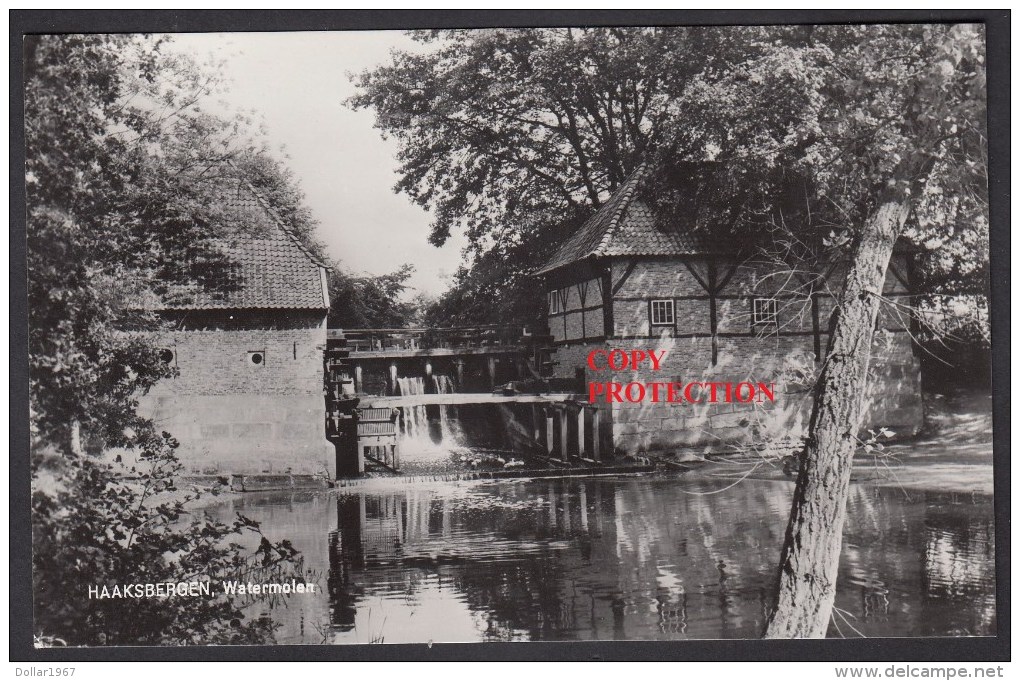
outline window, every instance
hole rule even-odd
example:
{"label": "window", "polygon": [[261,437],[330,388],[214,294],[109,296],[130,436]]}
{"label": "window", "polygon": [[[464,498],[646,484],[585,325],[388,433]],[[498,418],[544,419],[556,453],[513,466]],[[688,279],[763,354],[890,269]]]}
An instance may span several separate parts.
{"label": "window", "polygon": [[260,367],[265,365],[265,355],[264,351],[249,351],[247,354],[248,363],[252,366]]}
{"label": "window", "polygon": [[753,300],[753,311],[752,323],[755,325],[777,325],[777,301],[773,299],[758,298]]}
{"label": "window", "polygon": [[650,308],[651,326],[673,326],[675,323],[674,306],[674,300],[652,300]]}
{"label": "window", "polygon": [[559,291],[549,291],[550,307],[550,314],[557,314],[563,311],[561,310],[560,302]]}

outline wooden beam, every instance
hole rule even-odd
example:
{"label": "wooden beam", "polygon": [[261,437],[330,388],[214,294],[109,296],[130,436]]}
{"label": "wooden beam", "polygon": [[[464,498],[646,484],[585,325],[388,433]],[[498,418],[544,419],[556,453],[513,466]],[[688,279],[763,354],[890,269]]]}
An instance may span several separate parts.
{"label": "wooden beam", "polygon": [[456,390],[460,391],[464,391],[464,367],[465,363],[464,360],[459,359],[454,361],[457,382],[456,386]]}
{"label": "wooden beam", "polygon": [[708,277],[707,288],[709,295],[710,328],[711,336],[712,362],[713,366],[717,365],[718,359],[718,332],[717,303],[716,296],[718,292],[717,287],[717,272],[715,258],[708,259]]}
{"label": "wooden beam", "polygon": [[628,264],[622,276],[612,287],[612,294],[614,295],[619,292],[619,291],[629,278],[636,267],[638,260],[635,258],[631,258],[628,262]]}
{"label": "wooden beam", "polygon": [[351,350],[350,357],[364,360],[403,358],[473,356],[503,355],[527,352],[531,348],[527,346],[492,346],[449,348],[407,349],[390,348],[378,350]]}
{"label": "wooden beam", "polygon": [[725,272],[715,288],[715,295],[719,295],[722,291],[729,283],[739,267],[738,263],[734,263],[727,272]]}
{"label": "wooden beam", "polygon": [[682,260],[683,264],[699,284],[707,293],[711,294],[712,292],[710,285],[701,277],[688,260]]}
{"label": "wooden beam", "polygon": [[585,443],[585,411],[584,407],[577,408],[577,433],[578,455],[579,457],[583,458],[586,452]]}
{"label": "wooden beam", "polygon": [[546,431],[546,449],[547,453],[551,458],[554,448],[554,426],[552,410],[547,408],[544,411],[546,426],[545,433]]}
{"label": "wooden beam", "polygon": [[603,302],[603,335],[607,338],[612,338],[615,334],[613,311],[613,303],[614,297],[611,285],[611,266],[607,266],[606,272],[602,276],[602,281],[601,285]]}
{"label": "wooden beam", "polygon": [[568,411],[565,406],[557,407],[559,419],[560,437],[560,457],[563,462],[569,462],[569,428]]}
{"label": "wooden beam", "polygon": [[507,404],[527,404],[552,405],[575,401],[587,400],[587,394],[568,392],[561,393],[531,394],[520,393],[513,395],[486,393],[431,393],[407,395],[379,396],[362,396],[359,408],[401,408],[432,405]]}

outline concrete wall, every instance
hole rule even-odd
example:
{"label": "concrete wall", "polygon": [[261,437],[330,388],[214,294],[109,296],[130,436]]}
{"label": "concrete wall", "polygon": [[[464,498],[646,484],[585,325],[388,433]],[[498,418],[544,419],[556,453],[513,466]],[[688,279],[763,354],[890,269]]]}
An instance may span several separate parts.
{"label": "concrete wall", "polygon": [[[326,340],[325,316],[316,312],[270,315],[236,312],[229,314],[206,315],[194,314],[178,319],[176,330],[159,335],[159,345],[171,351],[180,376],[159,383],[141,402],[142,413],[149,416],[181,442],[179,457],[189,473],[203,474],[318,473],[335,471],[334,448],[324,439],[323,356]],[[251,352],[263,353],[264,361],[257,365],[248,360]]]}
{"label": "concrete wall", "polygon": [[[697,279],[680,262],[648,261],[637,264],[614,298],[614,337],[605,341],[558,344],[553,356],[555,377],[573,377],[578,368],[584,369],[587,382],[776,382],[776,403],[736,404],[670,404],[649,402],[603,405],[604,422],[609,422],[615,447],[626,453],[693,447],[706,451],[739,442],[801,437],[807,426],[811,407],[810,386],[819,366],[815,357],[811,302],[800,298],[779,299],[779,328],[767,334],[751,325],[751,299],[770,292],[770,280],[752,266],[739,269],[717,300],[718,359],[713,365],[709,304]],[[882,312],[872,351],[867,427],[887,426],[898,435],[914,435],[922,424],[920,366],[905,326],[909,321],[887,306]],[[591,349],[661,350],[667,352],[660,371],[591,371],[585,362]],[[675,299],[677,325],[674,329],[649,328],[648,300]],[[833,306],[832,297],[819,297],[820,343],[823,353],[828,342],[827,325]],[[903,285],[890,273],[884,294],[891,299],[906,293]],[[613,263],[614,282],[621,276],[626,263]]]}

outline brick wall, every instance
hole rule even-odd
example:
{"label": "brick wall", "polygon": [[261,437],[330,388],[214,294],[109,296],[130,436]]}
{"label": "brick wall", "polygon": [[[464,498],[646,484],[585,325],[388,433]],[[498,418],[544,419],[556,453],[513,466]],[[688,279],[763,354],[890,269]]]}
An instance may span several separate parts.
{"label": "brick wall", "polygon": [[[692,338],[679,338],[660,330],[654,339],[633,338],[559,345],[553,355],[555,377],[573,377],[578,367],[586,371],[586,381],[646,382],[699,381],[777,383],[775,404],[672,404],[644,402],[603,405],[604,422],[617,450],[628,452],[694,447],[710,450],[770,433],[798,438],[807,426],[811,407],[810,376],[785,383],[776,377],[788,375],[794,366],[816,372],[810,301],[803,299],[779,300],[779,335],[754,336],[751,329],[751,298],[761,290],[762,273],[751,267],[739,268],[717,302],[718,335],[718,361],[713,365],[708,300],[676,299],[677,334],[698,334]],[[922,422],[919,363],[905,329],[906,319],[887,309],[881,315],[872,353],[871,378],[868,391],[866,427],[888,426],[900,436],[916,433]],[[614,323],[617,336],[649,336],[648,299],[705,294],[683,263],[663,261],[640,262],[618,292],[614,304]],[[660,371],[592,372],[585,363],[590,350],[615,348],[667,351]],[[833,306],[831,297],[820,296],[820,344],[824,352],[828,339],[825,333]],[[906,293],[902,285],[890,273],[884,293],[892,297]],[[624,263],[614,265],[614,282],[622,275]]]}
{"label": "brick wall", "polygon": [[[241,393],[295,395],[322,395],[323,355],[325,344],[325,317],[317,314],[293,315],[270,320],[237,312],[227,323],[214,319],[186,322],[177,329],[160,335],[158,341],[163,346],[174,351],[173,362],[179,370],[179,377],[164,382],[154,390],[154,394],[207,395],[229,395]],[[254,364],[248,360],[251,352],[260,352],[265,360],[260,364]]]}
{"label": "brick wall", "polygon": [[604,333],[602,302],[602,282],[598,277],[575,282],[567,286],[547,291],[548,328],[555,341],[559,341],[601,337]]}
{"label": "brick wall", "polygon": [[[264,316],[240,312],[231,315],[199,316],[178,320],[177,329],[158,336],[158,344],[173,351],[179,376],[162,382],[141,400],[141,410],[181,441],[179,455],[189,473],[315,473],[334,470],[334,450],[324,438],[323,355],[326,339],[325,316],[317,313]],[[251,352],[263,353],[264,361],[257,365],[248,360]]]}

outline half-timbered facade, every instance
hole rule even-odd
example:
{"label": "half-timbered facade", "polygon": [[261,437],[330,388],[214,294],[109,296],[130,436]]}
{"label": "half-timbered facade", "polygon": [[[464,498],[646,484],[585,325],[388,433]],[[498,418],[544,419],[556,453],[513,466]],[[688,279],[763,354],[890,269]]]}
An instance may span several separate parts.
{"label": "half-timbered facade", "polygon": [[[745,440],[764,429],[794,439],[806,428],[810,405],[809,379],[822,359],[828,340],[828,325],[844,271],[840,262],[827,265],[794,293],[787,278],[794,275],[721,246],[710,247],[681,230],[661,230],[649,205],[640,198],[640,189],[650,171],[644,166],[629,177],[613,197],[559,249],[539,271],[546,281],[549,331],[554,340],[553,374],[558,377],[585,377],[586,381],[747,381],[776,383],[778,394],[774,407],[762,414],[760,405],[623,403],[604,405],[610,417],[602,419],[618,448],[629,451],[718,444]],[[909,331],[909,319],[892,304],[884,306],[873,350],[871,391],[869,395],[870,424],[886,426],[898,434],[913,433],[921,426],[920,371]],[[665,349],[664,366],[658,371],[592,372],[586,361],[591,349]],[[893,301],[909,294],[908,260],[898,251],[891,265],[883,296]]]}

